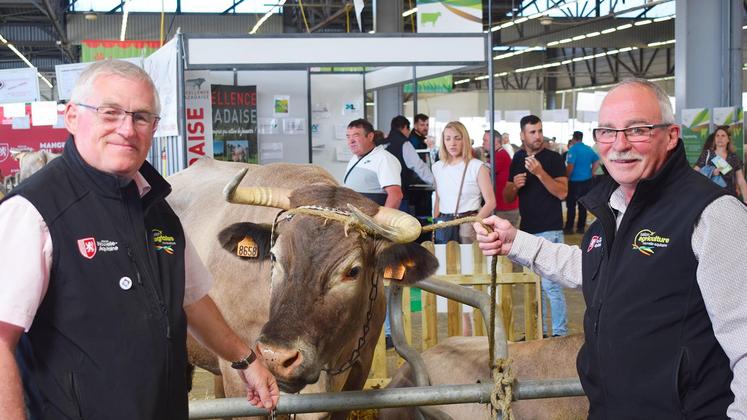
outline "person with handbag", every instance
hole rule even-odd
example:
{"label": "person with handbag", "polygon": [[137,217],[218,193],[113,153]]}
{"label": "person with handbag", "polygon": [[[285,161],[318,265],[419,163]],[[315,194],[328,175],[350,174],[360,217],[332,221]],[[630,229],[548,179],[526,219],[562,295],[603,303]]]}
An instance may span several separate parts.
{"label": "person with handbag", "polygon": [[727,127],[721,126],[711,133],[704,144],[702,152],[694,167],[694,169],[710,179],[718,185],[726,189],[731,193],[739,193],[743,202],[747,203],[747,183],[745,180],[743,169],[743,164],[737,155]]}
{"label": "person with handbag", "polygon": [[[456,120],[447,124],[443,131],[439,153],[440,160],[434,164],[432,168],[435,180],[436,192],[434,210],[434,222],[451,220],[475,215],[482,218],[489,216],[495,208],[495,197],[491,182],[489,170],[481,160],[472,157],[472,147],[469,135],[464,125]],[[446,243],[452,240],[465,244],[475,242],[475,232],[470,223],[462,225],[435,230],[435,243]]]}

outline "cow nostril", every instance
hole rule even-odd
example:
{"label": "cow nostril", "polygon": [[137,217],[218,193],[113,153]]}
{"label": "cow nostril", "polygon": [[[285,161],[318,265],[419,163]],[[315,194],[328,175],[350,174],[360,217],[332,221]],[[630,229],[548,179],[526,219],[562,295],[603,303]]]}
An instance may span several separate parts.
{"label": "cow nostril", "polygon": [[300,353],[301,352],[297,351],[293,353],[293,355],[285,360],[282,365],[284,368],[288,368],[294,365],[298,361],[300,356]]}

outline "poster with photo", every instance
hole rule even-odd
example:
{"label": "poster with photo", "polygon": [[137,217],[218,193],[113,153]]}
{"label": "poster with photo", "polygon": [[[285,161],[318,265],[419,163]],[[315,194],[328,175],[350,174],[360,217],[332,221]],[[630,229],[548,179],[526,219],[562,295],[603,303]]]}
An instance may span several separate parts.
{"label": "poster with photo", "polygon": [[257,112],[257,99],[256,86],[211,85],[211,99],[213,115],[213,123],[214,155],[215,159],[258,164],[257,127],[258,123]]}
{"label": "poster with photo", "polygon": [[275,95],[273,103],[273,115],[276,117],[284,117],[289,116],[290,112],[290,96],[286,95]]}

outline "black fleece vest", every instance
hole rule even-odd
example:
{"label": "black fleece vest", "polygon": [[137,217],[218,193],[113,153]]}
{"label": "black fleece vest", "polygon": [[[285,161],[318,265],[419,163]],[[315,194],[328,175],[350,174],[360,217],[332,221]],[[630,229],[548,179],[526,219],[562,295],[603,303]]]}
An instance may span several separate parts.
{"label": "black fleece vest", "polygon": [[655,175],[639,183],[625,213],[619,229],[615,232],[615,217],[607,202],[617,185],[613,181],[600,185],[581,201],[597,218],[582,240],[583,290],[587,308],[584,319],[586,341],[578,356],[578,373],[591,404],[589,419],[647,419],[726,418],[726,409],[735,398],[729,387],[732,377],[728,359],[715,337],[696,278],[697,263],[691,244],[694,227],[705,207],[725,192],[688,166],[681,140],[663,168]]}
{"label": "black fleece vest", "polygon": [[386,147],[388,152],[395,156],[398,160],[401,166],[401,171],[400,175],[401,179],[401,185],[405,198],[409,198],[410,185],[417,183],[419,177],[405,163],[403,155],[403,144],[410,141],[399,132],[395,130],[392,130],[387,138],[387,143]]}
{"label": "black fleece vest", "polygon": [[28,345],[23,357],[28,361],[33,384],[41,396],[41,413],[32,413],[37,419],[187,419],[186,356],[186,318],[182,308],[184,293],[184,235],[178,219],[163,198],[170,192],[170,185],[146,162],[139,171],[153,188],[141,200],[135,183],[95,170],[83,162],[71,138],[66,144],[63,157],[52,162],[36,175],[14,189],[12,195],[24,196],[37,208],[48,226],[53,245],[53,259],[49,286],[27,335]]}

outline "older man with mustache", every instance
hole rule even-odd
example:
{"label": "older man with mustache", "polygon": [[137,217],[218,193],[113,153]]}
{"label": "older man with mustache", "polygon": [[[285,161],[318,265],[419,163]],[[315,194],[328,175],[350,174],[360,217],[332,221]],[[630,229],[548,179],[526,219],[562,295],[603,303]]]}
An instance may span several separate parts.
{"label": "older man with mustache", "polygon": [[485,255],[503,255],[566,287],[582,287],[586,303],[584,326],[586,338],[578,358],[578,373],[590,403],[590,419],[657,418],[747,418],[747,288],[744,275],[747,265],[747,249],[742,242],[747,235],[747,206],[690,169],[667,94],[659,86],[638,78],[619,83],[606,95],[599,113],[599,127],[592,131],[610,180],[599,185],[581,200],[596,217],[579,247],[552,243],[513,228],[507,221],[493,216],[484,220],[494,231],[490,233],[476,224],[477,238]]}

